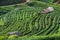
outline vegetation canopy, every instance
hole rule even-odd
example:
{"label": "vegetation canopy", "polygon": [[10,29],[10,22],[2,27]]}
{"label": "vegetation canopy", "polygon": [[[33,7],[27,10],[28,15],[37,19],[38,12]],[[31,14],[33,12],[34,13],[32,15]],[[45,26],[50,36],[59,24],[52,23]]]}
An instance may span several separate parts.
{"label": "vegetation canopy", "polygon": [[[23,0],[15,0],[14,1],[12,0],[1,0],[0,4],[2,1],[2,3],[8,2],[7,3],[7,4],[1,4],[2,5],[4,6],[0,6],[0,40],[60,40],[60,4],[56,3],[58,1],[54,0],[48,0],[50,1],[46,0],[28,0],[28,2],[25,2],[24,0],[23,1],[22,3],[19,2]],[[11,3],[13,4],[7,5],[8,4]]]}

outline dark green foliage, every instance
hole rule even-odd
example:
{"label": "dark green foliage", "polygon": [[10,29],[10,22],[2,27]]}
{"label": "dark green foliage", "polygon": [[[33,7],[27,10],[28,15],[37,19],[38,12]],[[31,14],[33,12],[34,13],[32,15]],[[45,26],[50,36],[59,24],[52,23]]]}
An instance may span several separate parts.
{"label": "dark green foliage", "polygon": [[0,3],[0,5],[5,5],[14,4],[26,2],[26,0],[1,0]]}
{"label": "dark green foliage", "polygon": [[53,3],[57,3],[60,4],[60,0],[54,0]]}
{"label": "dark green foliage", "polygon": [[[31,2],[27,4],[28,6],[33,6],[37,8],[37,7],[44,7],[45,8],[45,7],[48,7],[48,5],[45,3],[37,1]],[[46,5],[46,6],[45,5]],[[45,6],[45,7],[44,6]]]}
{"label": "dark green foliage", "polygon": [[55,0],[39,0],[37,1],[47,2],[45,3],[50,3],[51,1],[51,3]]}

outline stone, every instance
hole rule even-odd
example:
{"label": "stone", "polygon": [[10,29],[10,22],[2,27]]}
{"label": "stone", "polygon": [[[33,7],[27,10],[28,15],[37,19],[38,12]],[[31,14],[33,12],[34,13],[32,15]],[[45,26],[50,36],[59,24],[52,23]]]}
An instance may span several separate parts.
{"label": "stone", "polygon": [[8,32],[8,35],[14,35],[21,36],[22,34],[22,33],[18,31],[13,31],[15,32]]}
{"label": "stone", "polygon": [[54,8],[52,7],[48,7],[48,8],[43,10],[42,13],[48,13],[54,11]]}
{"label": "stone", "polygon": [[50,12],[54,11],[54,8],[53,7],[49,7],[46,9]]}

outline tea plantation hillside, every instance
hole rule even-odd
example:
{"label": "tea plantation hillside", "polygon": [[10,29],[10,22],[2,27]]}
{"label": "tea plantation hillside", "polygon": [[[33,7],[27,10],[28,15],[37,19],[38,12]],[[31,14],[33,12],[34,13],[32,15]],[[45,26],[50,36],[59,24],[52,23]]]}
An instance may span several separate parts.
{"label": "tea plantation hillside", "polygon": [[[60,40],[60,5],[51,3],[46,3],[38,1],[34,1],[32,2],[20,5],[16,5],[4,6],[0,6],[0,40]],[[55,10],[52,12],[45,14],[42,13],[43,9],[49,7],[49,6],[53,7]],[[15,32],[13,31],[18,31],[22,33],[21,36],[14,35],[10,35],[9,37],[8,32]]]}

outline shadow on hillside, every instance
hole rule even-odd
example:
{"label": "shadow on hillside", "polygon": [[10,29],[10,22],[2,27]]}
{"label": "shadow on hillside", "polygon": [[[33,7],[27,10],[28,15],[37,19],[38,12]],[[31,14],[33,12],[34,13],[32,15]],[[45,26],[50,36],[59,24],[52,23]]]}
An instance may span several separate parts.
{"label": "shadow on hillside", "polygon": [[26,0],[0,0],[0,6],[9,5],[17,4],[26,2]]}

